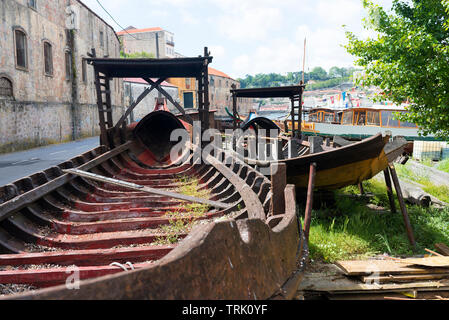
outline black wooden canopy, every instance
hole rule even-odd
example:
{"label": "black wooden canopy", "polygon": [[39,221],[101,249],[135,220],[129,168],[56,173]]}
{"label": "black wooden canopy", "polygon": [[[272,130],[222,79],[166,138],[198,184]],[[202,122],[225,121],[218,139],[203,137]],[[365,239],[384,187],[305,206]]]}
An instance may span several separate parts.
{"label": "black wooden canopy", "polygon": [[248,98],[290,98],[295,96],[302,95],[304,88],[302,84],[297,86],[274,87],[260,88],[236,89],[232,89],[231,93],[237,97]]}
{"label": "black wooden canopy", "polygon": [[201,76],[205,66],[213,61],[211,56],[206,57],[184,58],[156,59],[118,59],[96,58],[86,58],[87,62],[95,67],[95,70],[110,78],[169,78],[167,77],[174,78],[178,77],[183,78],[194,77],[196,78]]}
{"label": "black wooden canopy", "polygon": [[[202,129],[203,131],[209,128],[209,93],[208,64],[212,62],[213,57],[210,56],[207,47],[204,50],[204,56],[186,58],[140,59],[98,58],[97,59],[94,48],[90,57],[85,59],[88,63],[94,67],[96,84],[97,98],[101,133],[100,138],[100,143],[113,146],[112,134],[118,130],[122,126],[126,126],[126,119],[132,111],[153,89],[157,90],[181,112],[184,116],[186,121],[192,124],[193,122],[192,118],[186,114],[183,107],[176,101],[162,88],[161,83],[168,78],[196,78],[198,85],[198,111]],[[110,80],[114,78],[141,78],[147,82],[151,87],[145,89],[137,99],[127,108],[125,112],[115,125],[112,116],[112,108]]]}
{"label": "black wooden canopy", "polygon": [[[233,97],[234,128],[237,128],[236,120],[238,117],[237,98],[290,98],[291,102],[291,124],[292,136],[299,136],[301,129],[302,98],[302,96],[305,86],[303,85],[298,85],[294,86],[273,87],[259,88],[237,89],[231,89],[230,91]],[[288,130],[287,126],[285,130]]]}

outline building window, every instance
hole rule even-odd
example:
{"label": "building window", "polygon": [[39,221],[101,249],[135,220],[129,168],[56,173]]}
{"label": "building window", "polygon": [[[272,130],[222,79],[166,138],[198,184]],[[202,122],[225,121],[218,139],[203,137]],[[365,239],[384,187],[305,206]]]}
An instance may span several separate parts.
{"label": "building window", "polygon": [[185,78],[185,85],[186,89],[191,89],[191,79],[189,78]]}
{"label": "building window", "polygon": [[87,83],[87,62],[84,57],[83,59],[82,57],[82,81],[85,83]]}
{"label": "building window", "polygon": [[19,30],[15,30],[14,32],[15,36],[15,47],[16,63],[16,67],[23,69],[27,69],[28,65],[27,64],[27,39],[26,35],[23,31]]}
{"label": "building window", "polygon": [[66,80],[71,80],[72,74],[72,57],[71,52],[67,50],[66,52],[65,50],[65,62],[66,76]]}
{"label": "building window", "polygon": [[8,78],[4,77],[0,77],[0,96],[5,97],[13,97],[13,88],[12,83]]}
{"label": "building window", "polygon": [[104,34],[101,30],[100,33],[100,47],[104,48],[102,47],[104,47]]}
{"label": "building window", "polygon": [[36,4],[37,0],[28,0],[28,6],[33,9],[37,9],[37,8]]}
{"label": "building window", "polygon": [[44,66],[45,74],[50,76],[53,75],[53,64],[52,49],[52,45],[48,42],[45,41],[44,44]]}

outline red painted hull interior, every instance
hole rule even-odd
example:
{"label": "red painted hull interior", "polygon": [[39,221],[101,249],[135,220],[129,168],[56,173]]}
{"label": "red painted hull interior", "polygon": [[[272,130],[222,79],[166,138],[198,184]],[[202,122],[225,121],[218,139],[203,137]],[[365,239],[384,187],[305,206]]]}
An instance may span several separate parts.
{"label": "red painted hull interior", "polygon": [[[242,200],[234,185],[211,165],[171,165],[167,158],[167,140],[171,131],[183,127],[180,121],[159,111],[136,125],[134,132],[134,143],[131,148],[97,165],[90,172],[150,187],[180,192],[184,189],[192,188],[207,195],[209,199],[234,205],[231,209],[219,210],[208,207],[199,210],[186,202],[166,197],[129,190],[106,183],[101,183],[78,177],[31,203],[10,217],[0,222],[0,296],[64,284],[72,273],[75,265],[81,280],[147,267],[173,250],[188,233],[175,229],[180,224],[187,225],[194,221],[209,220],[242,210]],[[20,195],[63,175],[62,169],[79,166],[107,152],[106,147],[100,147],[62,164],[13,183],[0,189],[0,204],[13,198],[12,194]],[[261,181],[252,177],[254,184],[259,183],[261,198],[267,201],[268,186],[262,186]]]}

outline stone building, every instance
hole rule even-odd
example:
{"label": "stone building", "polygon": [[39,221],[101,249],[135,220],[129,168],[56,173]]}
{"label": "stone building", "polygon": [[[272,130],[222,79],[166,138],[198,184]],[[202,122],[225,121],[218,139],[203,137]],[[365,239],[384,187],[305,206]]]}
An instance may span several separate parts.
{"label": "stone building", "polygon": [[144,52],[151,54],[156,58],[174,58],[175,56],[174,45],[175,47],[174,38],[174,34],[159,27],[140,29],[131,26],[122,31],[117,33],[122,43],[124,53],[128,54]]}
{"label": "stone building", "polygon": [[[146,88],[150,87],[147,82],[142,79],[136,78],[124,78],[124,96],[125,106],[131,105],[140,95]],[[158,92],[155,88],[140,102],[132,112],[130,116],[130,121],[132,122],[141,120],[144,117],[149,113],[154,110],[158,96]],[[178,88],[175,86],[165,81],[161,83],[161,87],[168,93],[169,93],[172,98],[179,103],[178,92]],[[168,109],[172,112],[176,113],[178,112],[174,105],[170,102],[166,101]],[[151,80],[155,81],[158,79],[153,79]]]}
{"label": "stone building", "polygon": [[[227,107],[230,112],[232,112],[232,96],[230,92],[234,83],[237,89],[240,88],[240,83],[232,78],[226,74],[220,71],[213,68],[209,67],[209,97],[212,110],[217,110],[216,114],[216,118],[220,120],[228,117],[227,113],[225,109]],[[245,99],[239,98],[238,103],[239,111],[238,109],[240,115],[247,115],[252,107],[253,105],[252,99]]]}
{"label": "stone building", "polygon": [[[94,48],[98,57],[120,57],[120,42],[113,29],[79,0],[1,0],[0,6],[0,152],[9,152],[52,143],[56,143],[99,134],[98,115],[93,68],[83,60]],[[123,112],[122,82],[116,78],[111,84],[114,119],[118,119]]]}

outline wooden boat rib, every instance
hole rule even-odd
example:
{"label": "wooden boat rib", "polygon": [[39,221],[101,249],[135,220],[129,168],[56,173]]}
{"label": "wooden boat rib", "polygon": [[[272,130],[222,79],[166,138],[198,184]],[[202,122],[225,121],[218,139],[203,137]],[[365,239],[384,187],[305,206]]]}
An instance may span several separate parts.
{"label": "wooden boat rib", "polygon": [[[16,299],[248,299],[291,298],[295,292],[303,273],[308,252],[301,225],[297,219],[294,187],[289,185],[279,190],[284,194],[285,212],[273,216],[273,190],[269,180],[249,166],[219,149],[215,150],[218,158],[207,156],[208,163],[199,164],[173,162],[167,156],[167,140],[171,131],[182,126],[182,122],[169,112],[159,111],[148,115],[137,125],[123,127],[108,136],[117,147],[101,146],[63,163],[0,188],[0,288],[1,298]],[[206,192],[206,198],[226,204],[229,208],[199,207],[173,198],[131,190],[111,183],[100,182],[62,172],[72,167],[109,178],[154,188],[182,193],[183,186]],[[163,228],[193,222],[188,228]],[[219,162],[220,157],[227,161]]]}

